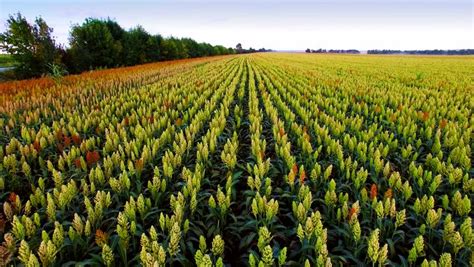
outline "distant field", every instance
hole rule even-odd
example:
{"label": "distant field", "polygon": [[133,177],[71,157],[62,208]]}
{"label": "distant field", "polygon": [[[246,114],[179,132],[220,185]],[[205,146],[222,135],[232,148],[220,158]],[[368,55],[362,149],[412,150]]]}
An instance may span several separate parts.
{"label": "distant field", "polygon": [[4,212],[0,216],[0,233],[5,240],[0,250],[15,265],[36,260],[46,265],[101,265],[112,262],[114,266],[214,265],[251,266],[474,266],[473,202],[474,196],[473,142],[474,116],[474,57],[331,55],[276,53],[263,53],[155,63],[133,67],[90,72],[64,78],[59,85],[47,78],[0,84],[0,197]]}

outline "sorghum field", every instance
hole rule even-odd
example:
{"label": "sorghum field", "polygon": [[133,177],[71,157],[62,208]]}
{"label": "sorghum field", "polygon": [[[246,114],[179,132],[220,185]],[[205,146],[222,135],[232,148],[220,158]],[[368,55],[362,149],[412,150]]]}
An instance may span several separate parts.
{"label": "sorghum field", "polygon": [[473,148],[474,110],[474,57],[368,56],[265,53],[249,55],[217,57],[159,63],[87,73],[57,81],[43,79],[0,84],[0,200],[3,206],[0,216],[0,265],[51,266],[181,266],[348,266],[361,265],[384,266],[474,266],[473,202],[474,190]]}

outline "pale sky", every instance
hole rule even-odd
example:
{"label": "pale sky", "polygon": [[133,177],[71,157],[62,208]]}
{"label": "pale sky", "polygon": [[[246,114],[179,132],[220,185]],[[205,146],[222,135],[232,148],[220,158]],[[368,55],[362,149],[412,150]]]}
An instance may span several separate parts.
{"label": "pale sky", "polygon": [[230,48],[241,42],[244,48],[269,48],[277,50],[303,50],[307,48],[342,49],[357,49],[361,50],[376,49],[451,49],[474,48],[474,6],[472,0],[392,0],[384,1],[366,0],[272,1],[268,0],[260,1],[233,1],[163,0],[159,1],[143,0],[120,0],[116,1],[108,0],[0,0],[0,31],[4,32],[7,16],[19,11],[31,21],[38,16],[43,17],[54,30],[53,34],[60,43],[67,44],[70,26],[82,22],[88,17],[113,18],[125,29],[141,24],[151,34],[159,33],[164,36],[190,37],[200,42],[208,42],[214,45],[220,44]]}

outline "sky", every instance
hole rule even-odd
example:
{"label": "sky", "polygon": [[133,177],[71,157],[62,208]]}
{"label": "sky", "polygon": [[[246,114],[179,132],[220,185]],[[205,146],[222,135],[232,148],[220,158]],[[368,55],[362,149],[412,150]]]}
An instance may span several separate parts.
{"label": "sky", "polygon": [[0,0],[0,32],[5,31],[7,18],[18,11],[31,21],[39,15],[54,29],[53,34],[60,43],[67,45],[71,25],[82,23],[87,17],[114,18],[125,30],[140,24],[150,33],[179,37],[190,37],[200,42],[205,42],[233,47],[240,42],[244,48],[270,48],[276,50],[303,50],[307,48],[318,49],[398,49],[402,50],[419,49],[453,49],[474,48],[474,5],[472,0],[364,0],[319,0],[314,1],[226,0],[217,1],[179,0],[135,0],[61,0]]}

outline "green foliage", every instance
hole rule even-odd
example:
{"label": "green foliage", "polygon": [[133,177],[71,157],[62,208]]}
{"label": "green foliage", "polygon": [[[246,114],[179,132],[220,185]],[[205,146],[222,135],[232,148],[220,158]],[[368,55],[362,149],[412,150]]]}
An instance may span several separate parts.
{"label": "green foliage", "polygon": [[220,46],[213,46],[207,43],[198,43],[192,39],[188,38],[179,39],[174,37],[164,38],[160,35],[150,35],[143,27],[139,25],[127,31],[122,28],[118,23],[110,19],[105,20],[92,18],[88,18],[82,25],[74,25],[71,30],[69,55],[67,64],[72,72],[78,72],[98,68],[121,66],[128,66],[158,61],[190,58],[228,54],[233,51]]}
{"label": "green foliage", "polygon": [[230,54],[235,50],[219,46],[213,46],[207,43],[199,43],[189,38],[178,39],[174,37],[164,38],[160,35],[151,35],[140,25],[127,31],[122,28],[117,22],[111,19],[88,18],[81,24],[74,24],[70,30],[69,47],[66,51],[59,47],[51,35],[52,30],[42,18],[36,18],[34,26],[30,24],[19,12],[16,16],[11,15],[7,21],[7,30],[0,35],[0,48],[12,55],[11,59],[3,54],[0,58],[0,66],[15,66],[15,73],[17,78],[23,78],[38,77],[44,75],[50,75],[58,83],[58,65],[66,71],[60,71],[61,75],[68,73],[78,73],[89,70],[122,66],[129,66],[158,61]]}
{"label": "green foliage", "polygon": [[118,66],[120,62],[120,58],[122,50],[122,46],[119,39],[114,39],[114,36],[109,28],[110,22],[98,19],[88,18],[82,25],[74,25],[71,30],[70,45],[69,54],[70,52],[73,64],[72,69],[76,71],[88,70],[103,67],[109,67]]}
{"label": "green foliage", "polygon": [[1,49],[11,54],[13,60],[17,63],[15,66],[15,73],[18,78],[38,77],[48,72],[50,64],[60,63],[60,49],[56,44],[52,36],[52,30],[41,17],[36,18],[34,24],[31,24],[19,13],[15,15],[10,15],[7,21],[7,27],[6,31],[0,34],[0,49]]}
{"label": "green foliage", "polygon": [[54,80],[56,84],[57,84],[61,83],[63,76],[67,74],[67,72],[65,68],[61,65],[57,64],[52,63],[54,64],[49,64],[48,66],[50,70],[49,76]]}
{"label": "green foliage", "polygon": [[12,67],[16,65],[16,63],[13,57],[9,54],[0,54],[0,67]]}
{"label": "green foliage", "polygon": [[144,64],[142,63],[157,61],[160,49],[159,44],[159,39],[147,33],[143,27],[139,26],[131,29],[125,33],[123,38],[122,43],[124,50],[124,56],[123,61],[124,65],[129,65]]}

